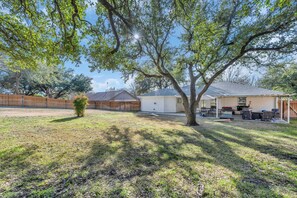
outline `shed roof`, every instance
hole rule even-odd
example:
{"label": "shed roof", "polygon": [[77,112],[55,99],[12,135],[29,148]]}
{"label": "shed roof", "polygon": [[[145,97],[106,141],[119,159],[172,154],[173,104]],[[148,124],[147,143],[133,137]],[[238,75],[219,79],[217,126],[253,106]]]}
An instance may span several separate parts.
{"label": "shed roof", "polygon": [[[245,96],[289,96],[289,94],[286,94],[282,92],[271,90],[266,89],[253,86],[229,82],[217,82],[212,84],[204,94],[203,99],[218,97],[231,96],[238,96],[236,97]],[[166,88],[168,89],[162,89],[150,92],[142,95],[143,96],[179,96],[179,95],[175,89],[170,89]],[[189,96],[190,94],[190,86],[186,86],[182,88],[185,93]],[[198,87],[195,92],[198,93],[202,90],[202,87]]]}
{"label": "shed roof", "polygon": [[112,100],[116,97],[123,93],[127,93],[128,94],[133,98],[136,100],[139,100],[131,94],[125,90],[117,90],[115,91],[98,92],[96,93],[88,93],[87,96],[88,97],[90,101],[107,101]]}

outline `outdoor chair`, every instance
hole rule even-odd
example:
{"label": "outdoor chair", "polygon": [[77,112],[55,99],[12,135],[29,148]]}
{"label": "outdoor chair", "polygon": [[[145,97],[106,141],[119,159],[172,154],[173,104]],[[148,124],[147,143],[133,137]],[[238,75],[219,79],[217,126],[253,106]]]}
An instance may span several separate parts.
{"label": "outdoor chair", "polygon": [[274,116],[274,112],[270,111],[264,111],[261,119],[263,121],[271,121]]}
{"label": "outdoor chair", "polygon": [[274,114],[273,118],[280,118],[280,116],[279,109],[272,109],[272,111]]}
{"label": "outdoor chair", "polygon": [[263,115],[263,112],[252,112],[252,120],[261,120]]}
{"label": "outdoor chair", "polygon": [[233,111],[232,107],[222,107],[222,112],[228,111],[232,112],[233,116],[235,114],[234,109]]}
{"label": "outdoor chair", "polygon": [[200,115],[203,117],[207,117],[209,113],[209,109],[204,107],[202,107],[200,111]]}
{"label": "outdoor chair", "polygon": [[232,111],[222,111],[222,116],[221,114],[220,119],[227,119],[234,120],[233,114]]}
{"label": "outdoor chair", "polygon": [[252,112],[249,110],[246,110],[242,111],[242,119],[247,120],[251,120],[252,118]]}
{"label": "outdoor chair", "polygon": [[208,112],[208,116],[210,116],[214,117],[216,114],[216,108],[212,108],[214,107],[210,108]]}

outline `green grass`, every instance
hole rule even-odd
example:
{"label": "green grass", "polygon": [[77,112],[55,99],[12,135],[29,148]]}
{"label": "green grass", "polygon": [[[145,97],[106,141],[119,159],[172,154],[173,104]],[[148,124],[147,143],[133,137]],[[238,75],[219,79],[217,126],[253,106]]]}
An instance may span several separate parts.
{"label": "green grass", "polygon": [[0,197],[151,197],[297,197],[297,121],[289,125],[274,124],[261,122],[247,122],[235,121],[231,123],[219,123],[205,119],[200,122],[201,126],[195,127],[184,126],[182,122],[170,118],[141,116],[131,113],[106,113],[98,112],[98,115],[88,115],[84,118],[46,117],[0,118]]}

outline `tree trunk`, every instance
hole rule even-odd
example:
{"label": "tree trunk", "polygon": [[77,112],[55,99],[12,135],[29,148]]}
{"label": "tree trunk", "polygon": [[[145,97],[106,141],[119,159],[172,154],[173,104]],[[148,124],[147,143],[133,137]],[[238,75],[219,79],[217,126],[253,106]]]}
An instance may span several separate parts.
{"label": "tree trunk", "polygon": [[189,126],[199,126],[199,125],[196,120],[196,105],[192,104],[187,107],[187,108],[185,107],[186,118],[187,120],[186,125]]}
{"label": "tree trunk", "polygon": [[14,94],[18,95],[19,93],[20,81],[21,73],[20,72],[16,72],[15,77],[16,82],[15,85],[15,93]]}

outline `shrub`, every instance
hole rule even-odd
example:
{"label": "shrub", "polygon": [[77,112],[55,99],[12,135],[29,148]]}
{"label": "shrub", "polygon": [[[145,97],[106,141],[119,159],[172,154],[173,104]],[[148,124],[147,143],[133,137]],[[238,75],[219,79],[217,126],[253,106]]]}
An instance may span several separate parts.
{"label": "shrub", "polygon": [[88,104],[88,97],[84,95],[78,95],[80,96],[76,96],[73,102],[74,107],[75,109],[75,113],[77,116],[78,117],[83,117],[85,114],[85,110]]}

